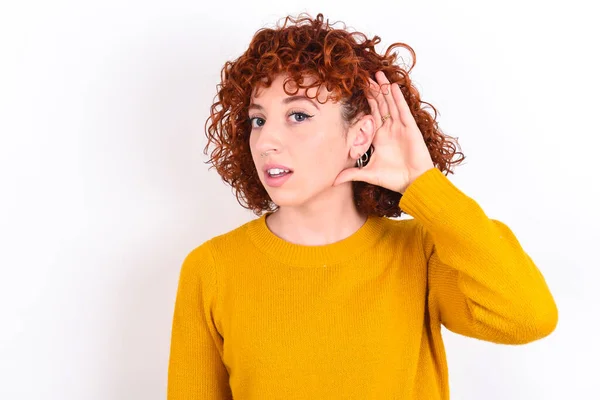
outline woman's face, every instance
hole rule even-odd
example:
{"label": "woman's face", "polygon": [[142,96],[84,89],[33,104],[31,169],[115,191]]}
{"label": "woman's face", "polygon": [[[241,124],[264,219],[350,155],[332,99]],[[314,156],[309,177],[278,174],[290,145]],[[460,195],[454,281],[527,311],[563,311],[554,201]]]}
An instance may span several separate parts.
{"label": "woman's face", "polygon": [[[250,146],[253,159],[261,181],[274,203],[281,207],[302,205],[326,192],[332,185],[339,172],[353,164],[345,126],[342,117],[340,103],[334,103],[330,100],[322,104],[306,97],[306,89],[300,89],[296,96],[289,96],[283,89],[284,75],[279,75],[269,88],[261,88],[252,96],[249,108],[249,115],[251,122]],[[318,98],[323,102],[330,93],[323,86]],[[308,90],[309,96],[315,96],[317,88]],[[294,92],[293,82],[287,88]],[[267,154],[261,157],[261,153]]]}

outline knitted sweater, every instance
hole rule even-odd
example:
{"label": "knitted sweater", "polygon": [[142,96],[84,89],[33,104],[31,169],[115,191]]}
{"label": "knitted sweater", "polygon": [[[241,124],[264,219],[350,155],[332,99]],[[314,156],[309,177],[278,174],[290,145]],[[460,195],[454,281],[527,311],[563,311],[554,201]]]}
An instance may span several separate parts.
{"label": "knitted sweater", "polygon": [[557,307],[543,276],[510,229],[500,221],[488,218],[477,203],[458,189],[439,169],[433,167],[409,185],[398,206],[413,218],[401,220],[370,216],[362,227],[349,237],[329,245],[307,246],[290,243],[274,235],[267,226],[263,215],[227,233],[208,240],[191,251],[182,264],[174,309],[168,375],[168,400],[377,399],[449,399],[447,362],[441,332],[442,325],[451,331],[482,340],[505,344],[524,344],[544,337],[553,331],[557,323]]}

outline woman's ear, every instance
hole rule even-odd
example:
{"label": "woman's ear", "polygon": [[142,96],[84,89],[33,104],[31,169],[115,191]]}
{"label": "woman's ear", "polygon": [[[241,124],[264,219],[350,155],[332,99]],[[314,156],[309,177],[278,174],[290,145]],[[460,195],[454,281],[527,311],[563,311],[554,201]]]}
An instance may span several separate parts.
{"label": "woman's ear", "polygon": [[369,149],[374,137],[376,129],[374,117],[369,114],[360,117],[350,128],[347,136],[349,148],[349,157],[354,160],[358,159],[361,156]]}

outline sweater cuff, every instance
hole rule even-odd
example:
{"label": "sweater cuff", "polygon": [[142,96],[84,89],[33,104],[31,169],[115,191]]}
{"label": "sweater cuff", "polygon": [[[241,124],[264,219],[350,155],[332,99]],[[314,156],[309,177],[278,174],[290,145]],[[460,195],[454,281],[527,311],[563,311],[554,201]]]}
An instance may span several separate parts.
{"label": "sweater cuff", "polygon": [[438,214],[447,208],[461,209],[473,200],[457,188],[437,167],[433,167],[422,174],[410,184],[402,196],[399,203],[399,207],[405,212],[424,223],[425,226],[432,224]]}

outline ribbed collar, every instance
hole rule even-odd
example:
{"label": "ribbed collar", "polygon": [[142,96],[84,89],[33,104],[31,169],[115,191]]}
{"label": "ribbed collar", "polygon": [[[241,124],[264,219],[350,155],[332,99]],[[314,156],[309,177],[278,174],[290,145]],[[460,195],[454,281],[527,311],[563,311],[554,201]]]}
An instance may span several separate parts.
{"label": "ribbed collar", "polygon": [[295,244],[287,241],[274,234],[268,227],[266,221],[267,213],[247,224],[247,233],[254,244],[259,250],[279,262],[290,265],[309,267],[322,267],[323,265],[341,263],[353,257],[368,248],[374,246],[384,232],[383,217],[369,216],[365,223],[355,232],[348,237],[332,244],[311,246]]}

